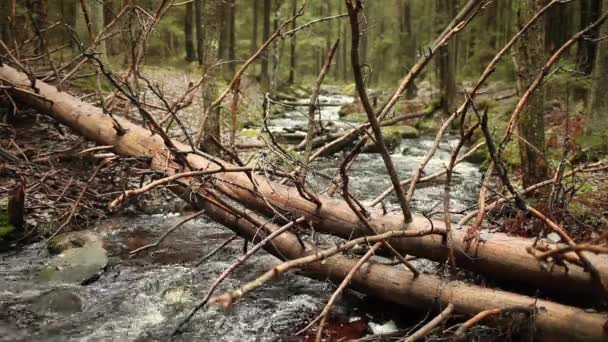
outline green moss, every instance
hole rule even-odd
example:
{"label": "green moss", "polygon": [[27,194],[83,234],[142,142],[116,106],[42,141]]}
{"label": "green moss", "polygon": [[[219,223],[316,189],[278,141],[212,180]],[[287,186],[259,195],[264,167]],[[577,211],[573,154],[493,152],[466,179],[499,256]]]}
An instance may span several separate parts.
{"label": "green moss", "polygon": [[353,113],[342,117],[343,120],[345,121],[357,123],[364,123],[368,122],[368,118],[366,114],[364,113]]}
{"label": "green moss", "polygon": [[3,199],[1,200],[0,201],[0,239],[7,236],[15,230],[15,228],[10,224],[8,214],[8,199]]}
{"label": "green moss", "polygon": [[342,88],[342,94],[353,96],[355,95],[356,91],[356,87],[355,83],[351,83],[346,85]]}
{"label": "green moss", "polygon": [[415,128],[422,132],[430,132],[435,131],[439,128],[438,127],[437,123],[431,118],[425,118],[427,119],[420,120],[415,124]]}
{"label": "green moss", "polygon": [[260,132],[256,129],[242,129],[239,134],[242,136],[254,138],[259,136],[260,134]]}
{"label": "green moss", "polygon": [[512,141],[507,144],[502,154],[502,158],[506,165],[512,168],[519,167],[521,164],[519,148],[519,144],[513,141]]}
{"label": "green moss", "polygon": [[593,185],[589,184],[585,184],[578,188],[577,193],[578,194],[582,194],[595,192],[597,189]]}

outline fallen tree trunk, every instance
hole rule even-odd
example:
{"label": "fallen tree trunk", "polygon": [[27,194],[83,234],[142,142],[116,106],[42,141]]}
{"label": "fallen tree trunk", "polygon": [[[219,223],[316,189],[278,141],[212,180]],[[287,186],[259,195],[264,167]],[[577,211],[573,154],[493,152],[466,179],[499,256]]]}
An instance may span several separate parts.
{"label": "fallen tree trunk", "polygon": [[[364,292],[392,302],[427,309],[444,307],[450,303],[454,304],[456,312],[471,316],[488,309],[535,305],[538,310],[535,317],[536,338],[546,341],[605,341],[608,335],[604,327],[608,322],[608,314],[588,313],[581,309],[517,294],[467,284],[457,281],[447,281],[433,275],[422,274],[414,278],[410,270],[367,262],[354,276],[351,282],[352,286]],[[357,263],[357,259],[352,259],[339,254],[326,260],[307,265],[302,271],[308,276],[323,280],[328,277],[338,284]],[[247,239],[263,240],[258,226],[207,201],[199,201],[204,205],[208,215],[232,229]],[[305,250],[292,233],[286,232],[273,239],[266,249],[280,259],[295,259],[313,253],[314,249],[309,245]],[[267,230],[274,231],[280,228],[273,224],[264,224]],[[398,240],[407,240],[412,238],[404,238]]]}
{"label": "fallen tree trunk", "polygon": [[[85,137],[104,145],[113,145],[116,152],[122,155],[151,157],[151,168],[170,174],[185,171],[159,136],[122,118],[115,118],[127,132],[117,136],[111,117],[103,114],[102,110],[40,81],[33,84],[26,75],[5,65],[0,68],[0,76],[11,89],[7,89],[13,96],[29,104],[75,130]],[[525,250],[530,244],[529,240],[495,233],[467,249],[464,231],[454,230],[453,235],[456,265],[496,278],[531,285],[541,289],[549,289],[567,293],[591,295],[595,288],[588,273],[576,265],[570,265],[569,270],[558,266],[549,271],[544,271],[534,257]],[[295,216],[303,216],[313,224],[317,230],[348,238],[371,234],[344,201],[320,196],[321,206],[302,198],[296,188],[269,182],[265,177],[256,177],[256,187],[244,172],[227,172],[215,174],[216,188],[247,207],[260,212],[271,212],[270,204],[279,210],[289,212]],[[444,261],[447,256],[447,249],[442,238],[435,236],[392,240],[391,245],[401,252],[437,261]],[[391,214],[384,215],[379,211],[371,211],[370,223],[377,233],[403,229],[405,226],[401,215]],[[424,230],[432,226],[438,229],[445,229],[441,221],[430,221],[418,215],[406,228]],[[186,155],[190,164],[199,169],[217,168],[215,163],[199,155],[190,153]],[[604,280],[608,282],[608,257],[589,255],[589,259],[595,266]],[[184,151],[192,150],[188,146],[175,142],[176,147]]]}

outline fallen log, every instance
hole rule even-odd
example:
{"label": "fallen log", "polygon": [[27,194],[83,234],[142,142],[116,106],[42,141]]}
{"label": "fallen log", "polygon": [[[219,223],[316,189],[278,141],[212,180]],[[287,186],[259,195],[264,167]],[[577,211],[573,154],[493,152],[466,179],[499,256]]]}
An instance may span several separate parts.
{"label": "fallen log", "polygon": [[[104,145],[112,145],[118,154],[132,156],[146,156],[151,158],[150,167],[171,174],[185,171],[159,136],[122,118],[115,118],[127,132],[118,136],[110,116],[103,114],[101,109],[86,103],[41,81],[32,82],[26,75],[4,64],[0,69],[0,78],[11,95],[20,100],[29,104],[75,130],[85,137]],[[484,236],[481,242],[468,248],[464,231],[455,230],[453,234],[456,265],[496,278],[516,283],[527,284],[539,289],[555,290],[567,294],[579,294],[592,295],[595,288],[589,275],[584,269],[572,264],[569,269],[557,266],[548,271],[543,269],[534,257],[528,253],[527,248],[530,244],[528,240],[499,233]],[[255,187],[245,173],[227,172],[215,174],[216,188],[248,208],[264,213],[274,210],[290,212],[294,216],[304,216],[317,230],[347,238],[363,236],[371,233],[352,211],[344,201],[319,196],[321,206],[302,198],[296,188],[269,182],[265,177],[257,177]],[[437,261],[444,261],[447,256],[447,249],[442,237],[426,236],[422,237],[391,241],[392,246],[401,252]],[[420,216],[414,217],[413,222],[405,226],[401,215],[393,214],[383,215],[381,211],[370,210],[371,217],[369,221],[377,233],[403,229],[425,230],[432,226],[438,229],[445,229],[441,221],[430,221]],[[217,163],[223,163],[227,168],[232,166],[219,160],[213,162],[198,154],[188,153],[187,158],[190,164],[199,169],[217,168]],[[608,282],[608,257],[586,254],[604,280]],[[183,151],[191,151],[189,146],[176,142],[174,146]]]}
{"label": "fallen log", "polygon": [[[352,278],[351,286],[364,292],[392,302],[427,309],[444,307],[452,302],[456,311],[467,316],[473,316],[480,312],[490,309],[499,308],[534,306],[537,310],[534,316],[536,339],[546,341],[605,341],[608,337],[608,331],[604,328],[608,323],[608,314],[588,313],[581,309],[517,294],[471,285],[457,281],[447,281],[433,275],[421,274],[417,277],[413,277],[411,272],[406,269],[387,266],[367,261]],[[358,261],[341,255],[337,255],[325,260],[306,265],[302,270],[305,275],[322,280],[329,278],[338,283],[347,276]],[[251,240],[258,241],[262,239],[258,226],[208,201],[201,201],[209,216],[234,230],[242,236]],[[266,249],[280,259],[297,259],[312,253],[316,250],[309,245],[304,249],[294,234],[287,232],[276,237]],[[273,231],[280,228],[273,224],[265,224],[267,231]]]}

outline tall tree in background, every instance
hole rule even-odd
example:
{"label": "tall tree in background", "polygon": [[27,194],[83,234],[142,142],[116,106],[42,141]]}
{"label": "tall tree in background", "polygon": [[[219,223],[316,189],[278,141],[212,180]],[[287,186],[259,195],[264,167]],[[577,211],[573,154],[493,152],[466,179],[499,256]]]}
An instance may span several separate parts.
{"label": "tall tree in background", "polygon": [[[47,0],[27,0],[26,5],[33,21],[32,24],[36,29],[41,31],[41,34],[46,25],[48,14],[48,5]],[[36,49],[36,53],[42,53],[42,40],[39,40]],[[2,1],[8,1],[4,0]]]}
{"label": "tall tree in background", "polygon": [[[542,87],[532,95],[520,117],[518,124],[520,157],[523,175],[523,186],[527,187],[547,179],[548,172],[544,157],[545,145],[544,122],[544,94]],[[520,95],[529,87],[545,63],[545,50],[545,32],[542,22],[538,22],[528,30],[525,36],[520,39],[517,48],[516,62],[517,66],[518,88]],[[533,1],[519,1],[519,10],[518,25],[521,27],[549,1],[547,0],[537,0]]]}
{"label": "tall tree in background", "polygon": [[[288,82],[291,86],[295,80],[296,56],[296,43],[297,45],[296,37],[296,33],[290,37],[290,66],[289,73]],[[291,5],[291,15],[295,18],[297,11],[297,0],[292,0]],[[294,19],[291,24],[291,29],[296,29],[296,20]]]}
{"label": "tall tree in background", "polygon": [[[104,7],[102,2],[96,1],[81,1],[75,1],[76,11],[76,31],[78,34],[81,41],[86,45],[90,45],[95,40],[97,36],[104,29]],[[100,58],[106,62],[107,57],[106,40],[101,40],[96,47],[95,51],[100,54]]]}
{"label": "tall tree in background", "polygon": [[194,45],[194,36],[193,32],[194,27],[193,22],[194,6],[193,2],[187,2],[184,15],[185,16],[184,21],[185,50],[186,52],[186,61],[191,62],[196,59]]}
{"label": "tall tree in background", "polygon": [[[263,0],[263,35],[262,40],[265,42],[270,36],[270,32],[272,5],[272,0]],[[268,52],[262,56],[261,65],[261,78],[262,84],[268,86],[270,77],[269,72],[269,57]]]}
{"label": "tall tree in background", "polygon": [[574,3],[570,2],[571,3],[561,3],[549,9],[549,10],[545,17],[545,46],[547,51],[551,53],[558,49],[561,46],[569,39],[569,36],[573,30],[573,23]]}
{"label": "tall tree in background", "polygon": [[[455,110],[456,94],[456,80],[455,76],[456,70],[456,59],[457,55],[456,46],[456,39],[452,39],[447,44],[440,48],[436,61],[439,86],[441,107],[446,114],[450,113]],[[456,0],[436,0],[436,29],[439,33],[446,27],[452,18],[456,16],[457,12]]]}
{"label": "tall tree in background", "polygon": [[0,39],[1,39],[8,44],[10,41],[10,33],[11,35],[10,24],[11,20],[10,15],[11,11],[10,7],[11,3],[8,1],[0,1]]}
{"label": "tall tree in background", "polygon": [[[591,74],[595,62],[598,43],[597,40],[599,36],[599,28],[595,28],[588,33],[583,39],[579,40],[577,59],[578,70],[588,75]],[[580,0],[580,28],[581,30],[587,27],[598,19],[602,10],[602,4],[601,0]]]}
{"label": "tall tree in background", "polygon": [[[411,0],[400,0],[401,9],[399,37],[400,43],[402,50],[401,52],[407,64],[407,67],[411,67],[415,63],[417,46],[416,36],[413,31],[411,8]],[[415,82],[411,82],[407,89],[406,97],[411,98],[415,97],[416,93],[416,87]]]}
{"label": "tall tree in background", "polygon": [[259,10],[258,12],[259,5],[259,1],[261,0],[254,0],[253,3],[252,13],[253,19],[253,23],[252,32],[250,53],[254,53],[257,50],[258,46],[258,37],[259,15]]}
{"label": "tall tree in background", "polygon": [[197,56],[199,65],[203,65],[205,57],[204,45],[205,41],[205,31],[203,27],[203,20],[202,22],[203,14],[203,9],[205,5],[205,0],[194,0],[195,10],[195,28],[197,45]]}
{"label": "tall tree in background", "polygon": [[[592,80],[592,85],[589,102],[589,110],[591,117],[591,126],[595,134],[606,134],[608,117],[608,96],[606,96],[608,89],[608,40],[604,39],[598,42],[597,52]],[[608,37],[608,24],[605,23],[601,26],[600,37]],[[603,0],[601,6],[608,10],[608,0]]]}
{"label": "tall tree in background", "polygon": [[[204,1],[203,5],[205,37],[204,44],[201,48],[205,51],[203,63],[208,79],[203,90],[203,105],[205,109],[213,102],[218,95],[218,87],[215,81],[217,74],[211,66],[216,62],[219,55],[219,46],[220,32],[222,27],[221,22],[217,17],[221,15],[222,9],[222,4],[218,1]],[[220,106],[210,112],[204,130],[205,134],[202,140],[202,150],[215,156],[219,156],[221,149],[217,146],[216,141],[221,143],[220,116]]]}

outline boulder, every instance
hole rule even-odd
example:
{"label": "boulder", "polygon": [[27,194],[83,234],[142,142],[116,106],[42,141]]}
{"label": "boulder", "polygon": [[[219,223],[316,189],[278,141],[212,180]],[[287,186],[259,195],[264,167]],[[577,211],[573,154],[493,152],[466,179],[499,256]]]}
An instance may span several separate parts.
{"label": "boulder", "polygon": [[103,242],[101,238],[96,234],[90,231],[76,231],[72,232],[61,234],[55,237],[49,241],[47,247],[51,254],[58,254],[72,248],[77,248],[84,247],[85,245],[103,248]]}
{"label": "boulder", "polygon": [[82,301],[80,297],[73,293],[70,289],[64,288],[58,288],[45,293],[35,299],[32,304],[34,308],[37,312],[51,312],[65,314],[71,314],[79,312],[82,312]]}
{"label": "boulder", "polygon": [[95,280],[102,273],[108,262],[107,251],[99,246],[86,244],[85,246],[77,248],[71,248],[64,251],[50,260],[46,268],[44,268],[38,276],[38,281],[45,283],[83,285]]}

